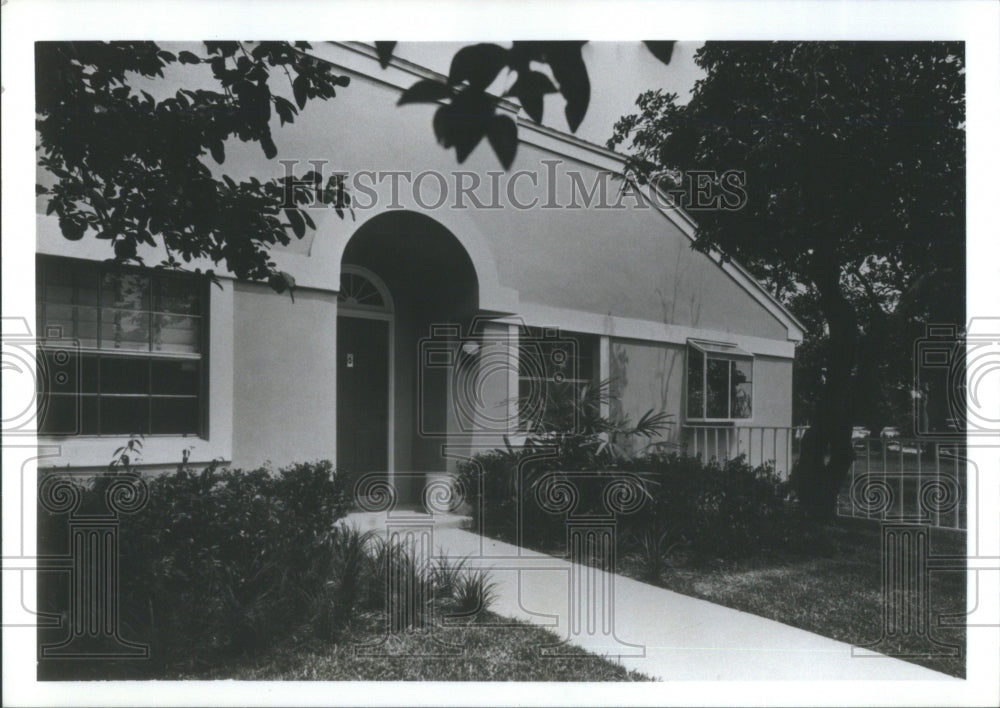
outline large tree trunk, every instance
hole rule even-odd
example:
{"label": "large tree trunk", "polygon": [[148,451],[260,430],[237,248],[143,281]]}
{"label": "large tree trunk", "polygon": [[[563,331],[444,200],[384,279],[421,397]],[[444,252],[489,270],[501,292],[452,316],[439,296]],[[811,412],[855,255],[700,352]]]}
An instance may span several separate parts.
{"label": "large tree trunk", "polygon": [[809,517],[817,521],[831,521],[836,512],[836,500],[853,460],[852,435],[856,381],[855,376],[858,340],[857,317],[853,307],[840,291],[838,272],[826,272],[816,279],[828,325],[830,343],[825,382],[815,409],[815,417],[803,438],[799,457],[792,475],[792,483],[803,509]]}

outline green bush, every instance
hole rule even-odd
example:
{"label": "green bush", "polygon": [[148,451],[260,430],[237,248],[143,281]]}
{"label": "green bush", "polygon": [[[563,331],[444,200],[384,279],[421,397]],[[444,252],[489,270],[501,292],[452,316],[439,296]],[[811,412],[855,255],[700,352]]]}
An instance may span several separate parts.
{"label": "green bush", "polygon": [[770,465],[752,466],[741,456],[724,462],[712,461],[704,463],[690,456],[673,454],[649,456],[634,462],[636,470],[643,473],[650,487],[649,501],[633,517],[624,519],[625,526],[634,531],[656,530],[669,532],[666,544],[684,548],[697,558],[745,556],[780,545],[788,539],[785,530],[793,521],[794,515],[786,502],[787,487]]}
{"label": "green bush", "polygon": [[[495,601],[495,587],[486,571],[468,569],[464,560],[418,558],[410,546],[342,523],[351,501],[352,483],[325,462],[292,465],[276,472],[266,469],[243,471],[210,467],[197,472],[183,466],[172,474],[145,478],[149,500],[139,511],[119,516],[120,637],[151,646],[150,661],[74,660],[70,662],[42,661],[39,670],[44,678],[162,678],[220,664],[237,655],[263,651],[285,638],[342,641],[357,613],[381,614],[391,632],[422,628],[434,615],[433,608],[446,615],[475,616]],[[106,473],[85,482],[68,480],[86,513],[106,512],[105,493],[123,474],[134,481],[139,475],[121,455]],[[39,507],[39,550],[46,554],[67,555],[67,513],[53,514]],[[42,574],[39,596],[41,610],[67,615],[70,595],[66,574]],[[65,623],[61,630],[43,630],[39,641],[53,644],[65,638]],[[47,473],[67,479],[59,470]]]}
{"label": "green bush", "polygon": [[[229,655],[257,651],[313,621],[318,607],[310,599],[323,596],[325,585],[330,581],[338,538],[337,521],[347,513],[351,490],[327,461],[292,465],[276,472],[266,469],[249,471],[209,468],[196,472],[183,466],[174,473],[146,478],[148,501],[140,511],[119,516],[119,596],[123,638],[151,645],[151,662],[131,662],[131,670],[140,673],[197,667]],[[52,515],[40,513],[40,543],[58,545],[60,530],[65,538],[66,515]],[[111,471],[88,484],[75,483],[86,507],[98,506]],[[57,590],[41,593],[45,600],[65,612],[65,596]]]}
{"label": "green bush", "polygon": [[[752,466],[742,457],[723,462],[704,463],[696,458],[676,453],[647,452],[638,456],[608,460],[604,474],[586,478],[567,478],[577,492],[576,513],[598,513],[604,510],[601,491],[609,478],[622,471],[632,473],[641,480],[644,503],[634,512],[617,516],[620,552],[637,553],[650,578],[658,575],[667,567],[654,558],[659,553],[670,554],[682,550],[694,558],[743,556],[771,548],[794,546],[799,535],[798,516],[786,501],[787,487],[770,465]],[[520,539],[525,545],[552,551],[564,546],[566,514],[552,513],[539,505],[535,492],[541,476],[561,470],[578,471],[579,454],[527,461],[531,448],[489,452],[458,466],[468,493],[475,528],[486,534],[512,540],[517,539],[517,521],[520,517]]]}

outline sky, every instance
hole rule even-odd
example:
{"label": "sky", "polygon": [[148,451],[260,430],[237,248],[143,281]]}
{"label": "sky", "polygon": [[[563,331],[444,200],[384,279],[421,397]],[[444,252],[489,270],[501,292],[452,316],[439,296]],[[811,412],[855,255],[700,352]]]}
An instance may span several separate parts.
{"label": "sky", "polygon": [[[597,41],[584,46],[583,53],[591,84],[591,101],[587,114],[576,133],[578,137],[603,146],[612,135],[615,122],[623,115],[635,112],[635,100],[642,91],[659,88],[678,94],[681,102],[686,102],[693,84],[704,73],[694,64],[693,55],[702,42],[677,42],[669,65],[662,64],[639,42]],[[396,49],[396,55],[447,75],[451,59],[457,50],[469,43],[463,42],[401,42]],[[563,111],[564,101],[558,94],[550,94],[545,98],[543,124],[570,133]],[[490,88],[502,93],[516,78],[502,74]]]}

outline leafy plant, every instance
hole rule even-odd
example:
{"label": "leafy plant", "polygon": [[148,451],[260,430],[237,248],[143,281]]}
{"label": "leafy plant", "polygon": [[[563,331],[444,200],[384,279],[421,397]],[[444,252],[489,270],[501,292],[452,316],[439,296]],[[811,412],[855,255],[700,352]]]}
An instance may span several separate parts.
{"label": "leafy plant", "polygon": [[[298,464],[276,471],[265,468],[248,471],[219,469],[215,464],[196,471],[183,464],[174,473],[144,478],[149,498],[142,510],[119,517],[119,565],[122,636],[151,645],[151,662],[133,662],[125,671],[160,673],[214,663],[224,656],[263,650],[279,638],[298,631],[316,618],[317,605],[308,598],[323,598],[342,603],[349,594],[338,581],[330,592],[325,588],[338,569],[336,551],[350,545],[334,527],[347,508],[348,493],[327,461]],[[138,445],[116,452],[114,470],[87,483],[70,481],[83,500],[81,508],[94,508],[103,503],[107,487],[124,474],[132,474]],[[69,593],[42,588],[40,595],[49,611],[66,611]],[[40,528],[65,528],[65,520],[40,514]],[[52,548],[60,541],[59,534],[46,531],[39,542]]]}
{"label": "leafy plant", "polygon": [[443,599],[454,598],[468,561],[468,557],[453,559],[445,555],[442,550],[433,563],[432,572],[432,577],[437,597]]}
{"label": "leafy plant", "polygon": [[429,561],[416,556],[406,544],[397,539],[389,539],[379,536],[374,536],[370,545],[365,584],[367,607],[384,612],[391,631],[398,631],[423,627],[427,624],[434,595],[433,569]]}
{"label": "leafy plant", "polygon": [[[324,181],[317,172],[262,181],[253,177],[238,183],[227,175],[217,177],[205,162],[224,163],[229,140],[258,144],[268,161],[277,155],[271,120],[275,114],[282,124],[291,123],[311,99],[328,100],[351,82],[348,76],[334,74],[330,65],[306,54],[309,43],[212,41],[175,54],[152,42],[82,42],[40,42],[36,44],[36,126],[40,148],[39,165],[52,177],[52,184],[38,184],[35,191],[46,200],[46,214],[56,214],[64,238],[80,241],[88,232],[111,245],[116,261],[144,264],[139,246],[161,246],[166,256],[159,266],[178,269],[203,256],[227,267],[237,278],[264,281],[280,293],[294,288],[294,277],[278,269],[269,252],[277,244],[286,245],[316,227],[307,207],[318,201],[342,216],[352,203],[340,176]],[[147,82],[173,82],[181,87],[161,100],[133,85],[136,76]],[[206,71],[196,75],[186,65],[202,65]],[[268,80],[281,77],[289,83]]]}
{"label": "leafy plant", "polygon": [[659,527],[646,529],[635,537],[630,545],[634,548],[641,579],[656,583],[666,571],[672,567],[672,555],[685,542],[674,525],[665,525]]}
{"label": "leafy plant", "polygon": [[[636,468],[636,462],[662,446],[658,439],[672,423],[672,415],[649,410],[634,424],[625,417],[606,417],[601,412],[610,399],[611,379],[579,387],[565,386],[548,386],[543,389],[544,413],[531,423],[531,428],[521,443],[514,446],[509,437],[504,438],[504,447],[481,455],[459,465],[458,472],[470,496],[472,518],[478,530],[532,545],[549,547],[565,538],[564,515],[551,513],[539,505],[538,498],[544,491],[540,485],[551,481],[554,474],[583,471],[594,472],[599,476],[592,479],[566,479],[579,492],[576,512],[604,511],[602,491],[607,479],[598,477]],[[650,498],[655,480],[642,484],[639,492]],[[530,401],[519,401],[521,409],[529,408]]]}
{"label": "leafy plant", "polygon": [[[529,422],[531,427],[522,448],[555,448],[559,461],[564,464],[572,462],[575,469],[599,469],[642,454],[652,446],[660,446],[662,442],[656,442],[673,423],[674,415],[661,411],[647,410],[634,425],[626,416],[607,417],[600,412],[611,400],[612,378],[596,382],[587,383],[578,388],[571,386],[546,386],[542,389],[544,414]],[[531,401],[524,398],[518,401],[520,410],[530,409]],[[636,449],[636,444],[644,441],[645,445]]]}
{"label": "leafy plant", "polygon": [[[515,41],[508,48],[490,42],[463,46],[453,57],[446,82],[423,78],[405,91],[399,100],[399,105],[414,103],[444,103],[435,112],[433,127],[437,139],[446,149],[455,148],[458,162],[462,163],[485,136],[505,168],[510,168],[517,150],[517,125],[511,117],[496,113],[499,101],[487,90],[504,69],[517,75],[505,95],[516,98],[532,120],[541,123],[545,96],[559,92],[565,100],[565,116],[571,131],[575,132],[586,114],[590,99],[591,87],[582,53],[584,41]],[[670,41],[649,41],[644,43],[653,55],[666,65],[670,62],[674,43]],[[375,42],[383,68],[389,65],[396,42]],[[548,67],[556,83],[537,68]]]}
{"label": "leafy plant", "polygon": [[364,575],[368,560],[367,549],[372,533],[362,531],[356,526],[339,524],[330,536],[328,552],[320,554],[316,563],[309,569],[310,577],[301,593],[309,607],[310,625],[314,635],[322,639],[336,639],[344,628],[349,624],[354,611],[358,604],[364,582]]}
{"label": "leafy plant", "polygon": [[498,584],[492,580],[489,572],[483,569],[472,570],[466,569],[459,574],[456,580],[453,592],[454,607],[457,616],[474,617],[488,610],[496,601],[498,597],[497,590]]}

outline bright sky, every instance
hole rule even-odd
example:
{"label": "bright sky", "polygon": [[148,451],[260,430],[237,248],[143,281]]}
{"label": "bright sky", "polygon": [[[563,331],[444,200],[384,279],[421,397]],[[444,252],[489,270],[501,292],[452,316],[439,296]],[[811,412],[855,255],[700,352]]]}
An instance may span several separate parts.
{"label": "bright sky", "polygon": [[[622,42],[600,41],[586,44],[583,53],[591,83],[591,102],[586,116],[575,135],[603,146],[612,133],[614,124],[621,116],[635,111],[635,99],[643,91],[658,88],[677,93],[682,102],[686,102],[695,81],[702,76],[702,71],[694,64],[693,55],[702,42],[677,42],[669,65],[662,64],[639,42]],[[397,46],[396,55],[447,75],[453,54],[468,42],[402,42]],[[545,125],[569,132],[564,113],[564,101],[559,94],[546,96],[543,121]],[[514,80],[502,73],[492,88],[503,92]]]}

